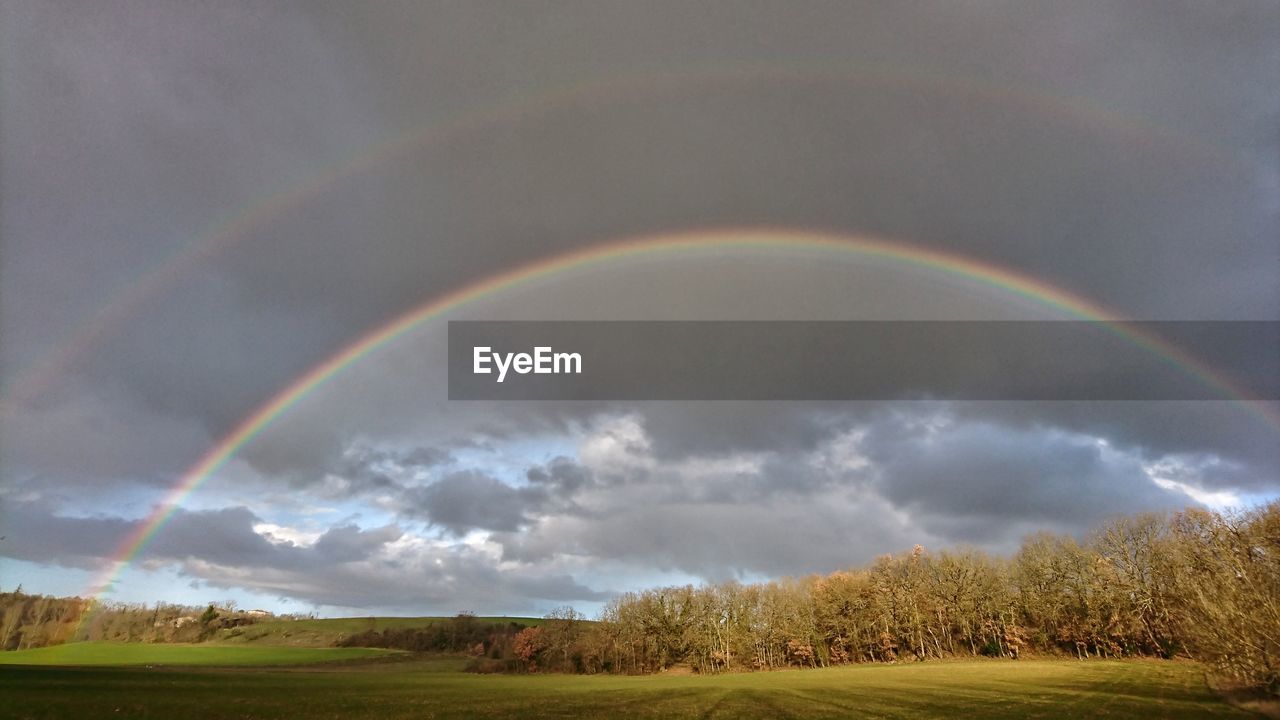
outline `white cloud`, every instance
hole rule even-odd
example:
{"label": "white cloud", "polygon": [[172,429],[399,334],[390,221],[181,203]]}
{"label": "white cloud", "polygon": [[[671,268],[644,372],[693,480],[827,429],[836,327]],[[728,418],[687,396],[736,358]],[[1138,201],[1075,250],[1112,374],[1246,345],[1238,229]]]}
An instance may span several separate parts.
{"label": "white cloud", "polygon": [[318,531],[310,531],[264,522],[252,526],[252,530],[274,544],[281,545],[293,545],[299,547],[310,547],[320,538],[323,533]]}
{"label": "white cloud", "polygon": [[586,432],[579,441],[578,450],[579,462],[593,471],[604,475],[650,468],[653,462],[649,455],[651,441],[644,428],[642,416],[633,413],[619,416],[607,416],[594,419]]}

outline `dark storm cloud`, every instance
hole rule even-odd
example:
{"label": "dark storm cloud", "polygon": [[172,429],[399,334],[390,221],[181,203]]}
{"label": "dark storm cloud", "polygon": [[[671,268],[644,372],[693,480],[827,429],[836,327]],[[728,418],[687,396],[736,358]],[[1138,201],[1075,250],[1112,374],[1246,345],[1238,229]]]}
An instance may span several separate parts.
{"label": "dark storm cloud", "polygon": [[1205,467],[1195,484],[1208,488],[1240,488],[1252,491],[1274,491],[1280,483],[1280,426],[1261,413],[1280,418],[1280,403],[1262,403],[1255,406],[1225,402],[1055,402],[1051,403],[957,403],[950,407],[959,422],[990,422],[1014,429],[1030,426],[1053,427],[1108,439],[1114,446],[1131,450],[1153,462],[1167,455],[1187,455],[1198,459],[1192,463]]}
{"label": "dark storm cloud", "polygon": [[[282,8],[255,7],[249,4],[202,7],[123,2],[114,4],[44,5],[5,3],[3,165],[5,302],[5,370],[41,360],[42,351],[139,278],[246,203],[381,132],[358,95],[357,66],[343,63],[307,21]],[[233,362],[244,348],[212,324],[204,329],[226,343],[212,355],[183,354],[184,350],[199,351],[194,334],[173,334],[159,322],[152,333],[139,333],[130,343],[168,336],[172,346],[152,363],[202,360],[207,372]],[[163,301],[154,299],[142,311],[179,307],[189,312],[206,301],[204,286],[215,284],[204,266],[186,274]],[[253,353],[262,356],[274,350],[264,343]],[[216,403],[216,395],[208,392],[201,399]],[[84,358],[78,371],[96,362]]]}
{"label": "dark storm cloud", "polygon": [[[1259,31],[1275,12],[1261,5],[1252,24],[1192,5],[1176,16],[1196,41],[1154,27],[1136,43],[1103,49],[1088,33],[1114,24],[1136,33],[1135,11],[1117,7],[1001,14],[1008,36],[984,26],[990,11],[939,11],[982,40],[968,57],[945,58],[915,12],[834,10],[819,23],[782,5],[760,9],[749,25],[771,28],[756,56],[720,10],[695,13],[688,21],[719,42],[698,45],[701,65],[764,67],[693,79],[644,81],[484,122],[369,171],[256,229],[167,302],[151,304],[147,323],[134,322],[120,348],[100,348],[89,369],[124,382],[161,409],[199,414],[216,435],[328,351],[410,304],[502,267],[612,237],[718,224],[803,226],[886,234],[1002,262],[1063,283],[1138,316],[1179,317],[1274,314],[1276,283],[1237,281],[1274,253],[1275,207],[1246,159],[1260,156],[1223,142],[1226,165],[1164,138],[1093,116],[982,89],[1003,84],[1062,92],[1051,65],[1026,75],[1037,34],[1069,39],[1091,60],[1078,69],[1086,79],[1113,82],[1116,65],[1163,78],[1210,78],[1201,64],[1230,31],[1239,34],[1219,76],[1239,78],[1230,88],[1206,87],[1255,126],[1276,120],[1276,100],[1248,94],[1249,78],[1267,76],[1276,52]],[[261,25],[263,10],[241,18],[227,11],[228,38],[209,37],[190,49],[146,35],[124,49],[86,45],[119,71],[104,82],[144,92],[157,113],[183,107],[180,93],[228,97],[237,114],[224,109],[193,128],[163,114],[150,124],[124,125],[130,109],[72,93],[72,118],[98,112],[136,137],[136,156],[177,177],[238,177],[245,169],[217,158],[188,164],[148,145],[148,132],[205,133],[245,156],[297,117],[321,140],[364,138],[365,127],[412,127],[412,119],[484,104],[455,79],[514,76],[511,91],[528,89],[570,57],[604,52],[618,77],[652,57],[689,56],[665,32],[644,43],[603,44],[603,39],[672,21],[658,14],[632,27],[633,11],[548,8],[524,39],[512,42],[505,23],[475,25],[469,12],[431,7],[405,13],[367,9],[366,28],[380,28],[375,42],[317,12],[290,22],[284,13],[265,18],[289,28],[266,64],[221,58],[205,76],[195,73],[203,54],[257,42],[236,30]],[[863,70],[878,29],[898,28],[920,43],[897,43],[906,82]],[[367,108],[361,97],[422,97],[407,119],[304,112],[308,107]],[[563,56],[518,55],[516,49],[569,16],[582,31],[564,38]],[[1132,110],[1136,116],[1183,117],[1188,97],[1169,91]],[[156,171],[112,185],[137,194],[181,191]],[[293,71],[310,82],[285,97],[258,99]],[[164,18],[177,38],[207,21],[175,12]],[[818,75],[768,73],[769,61],[786,68],[820,57]],[[343,65],[325,84],[310,71],[319,60]],[[460,28],[471,28],[466,45],[490,50],[450,54]],[[47,146],[60,128],[32,125],[34,145]],[[975,80],[938,78],[944,66],[964,68]],[[423,73],[404,73],[384,62],[420,62]],[[304,134],[282,146],[305,158]],[[51,198],[74,192],[56,174]],[[142,85],[143,70],[159,73],[158,89]],[[69,74],[80,69],[71,58],[51,65]],[[1057,14],[1052,31],[1041,29],[1042,13]],[[50,99],[32,86],[31,105]],[[274,69],[266,77],[248,73],[264,64]],[[813,43],[835,32],[844,43]],[[126,162],[108,155],[106,168]]]}
{"label": "dark storm cloud", "polygon": [[[418,75],[378,74],[369,92],[415,104],[413,113],[439,117],[458,107],[483,107],[484,78],[518,96],[537,95],[539,74],[575,68],[574,74],[618,79],[618,85],[491,119],[478,112],[475,123],[385,170],[394,181],[371,248],[349,244],[313,261],[313,272],[300,279],[288,269],[297,245],[288,238],[242,263],[248,289],[279,305],[304,292],[334,297],[344,284],[393,303],[404,286],[415,291],[605,237],[727,222],[857,229],[931,242],[1012,264],[1064,282],[1140,315],[1192,316],[1263,312],[1276,292],[1265,284],[1211,284],[1191,270],[1203,262],[1237,273],[1252,271],[1247,252],[1229,257],[1201,242],[1208,228],[1240,249],[1266,253],[1273,223],[1265,184],[1231,164],[1240,147],[1225,143],[1225,168],[1203,147],[1220,140],[1187,141],[1061,104],[1019,99],[1018,88],[1087,96],[1088,81],[1110,85],[1127,76],[1144,91],[1132,115],[1177,123],[1209,104],[1172,86],[1186,82],[1255,119],[1249,153],[1276,117],[1277,102],[1248,90],[1275,67],[1276,48],[1258,28],[1274,21],[1275,9],[1258,6],[1254,24],[1194,5],[1145,25],[1128,6],[999,13],[1003,32],[992,31],[993,9],[935,10],[953,21],[940,26],[920,22],[918,12],[834,10],[812,16],[781,5],[759,9],[745,26],[740,12],[672,10],[671,16],[612,9],[543,8],[536,23],[514,23],[515,11],[476,26],[473,13],[432,7],[405,15],[372,13],[367,27],[334,33],[362,47],[375,68],[422,67]],[[668,32],[678,16],[700,29],[697,50],[682,47]],[[1074,74],[1043,63],[1040,52],[1071,46]],[[1219,82],[1206,68],[1224,45],[1231,49],[1215,62],[1230,65],[1235,82]],[[981,37],[967,54],[931,35]],[[326,203],[307,226],[324,230],[338,210]],[[822,68],[816,75],[770,75],[768,69],[798,66]],[[910,81],[864,69],[870,57],[909,77]],[[477,79],[473,89],[445,91],[440,86],[460,76]],[[658,70],[627,86],[625,79],[658,60]],[[1165,94],[1149,93],[1148,76],[1158,76]],[[566,16],[582,31],[558,36]],[[558,35],[550,45],[529,45],[544,32]],[[769,27],[767,39],[738,29]],[[637,44],[635,36],[647,27],[655,34]],[[890,36],[895,49],[872,50]],[[1197,122],[1199,133],[1225,131]],[[984,82],[1008,89],[986,93]],[[1108,45],[1126,33],[1133,42]]]}
{"label": "dark storm cloud", "polygon": [[0,413],[0,429],[4,429],[0,445],[0,473],[8,484],[29,477],[57,478],[56,485],[68,489],[100,491],[106,477],[115,482],[138,482],[150,485],[166,485],[208,447],[209,437],[196,419],[158,414],[120,387],[97,387],[79,382],[66,384],[59,390],[76,399],[52,404],[14,416]]}
{"label": "dark storm cloud", "polygon": [[972,424],[940,430],[923,442],[913,442],[901,426],[876,427],[861,444],[870,459],[878,464],[879,489],[890,501],[917,516],[946,518],[956,522],[970,517],[987,526],[985,536],[961,535],[963,540],[986,540],[1006,533],[1003,523],[1019,521],[1058,523],[1066,527],[1088,527],[1114,514],[1183,506],[1187,502],[1157,488],[1144,472],[1137,457],[1118,455],[1092,438],[1026,429],[1020,430],[981,424]]}

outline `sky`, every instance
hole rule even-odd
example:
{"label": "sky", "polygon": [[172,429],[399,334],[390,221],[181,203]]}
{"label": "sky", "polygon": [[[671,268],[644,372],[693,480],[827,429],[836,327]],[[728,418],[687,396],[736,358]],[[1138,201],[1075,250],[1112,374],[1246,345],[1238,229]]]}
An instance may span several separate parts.
{"label": "sky", "polygon": [[[184,474],[294,380],[400,314],[515,268],[605,243],[734,232],[880,239],[995,265],[1138,320],[1280,320],[1280,6],[1269,2],[584,3],[0,2],[0,588],[63,595],[97,592],[105,570]],[[1280,496],[1280,409],[1232,402],[448,402],[445,369],[448,319],[1058,320],[1062,311],[973,279],[856,253],[806,253],[781,241],[774,249],[690,249],[542,275],[458,305],[352,362],[276,417],[189,494],[100,597],[124,602],[224,602],[285,612],[539,615],[566,603],[590,614],[620,592],[661,584],[763,579],[845,569],[897,550],[972,546],[1003,554],[1037,530],[1081,535],[1116,513],[1237,506]]]}

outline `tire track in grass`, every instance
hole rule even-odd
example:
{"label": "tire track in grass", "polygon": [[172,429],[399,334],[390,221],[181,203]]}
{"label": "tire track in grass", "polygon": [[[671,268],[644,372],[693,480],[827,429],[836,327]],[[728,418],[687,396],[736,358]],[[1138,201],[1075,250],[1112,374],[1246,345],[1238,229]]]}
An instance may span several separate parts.
{"label": "tire track in grass", "polygon": [[734,688],[725,690],[718,698],[715,704],[699,716],[708,720],[716,718],[787,718],[798,717],[792,711],[784,708],[775,701],[768,698],[768,691],[757,690],[745,688]]}
{"label": "tire track in grass", "polygon": [[731,690],[726,689],[720,692],[712,706],[702,713],[700,716],[704,720],[711,720],[715,717],[720,708],[724,705],[726,698],[731,694]]}
{"label": "tire track in grass", "polygon": [[859,705],[852,702],[839,702],[829,697],[820,697],[820,691],[814,690],[789,689],[788,693],[796,696],[808,702],[836,709],[840,712],[836,717],[848,717],[871,718],[879,720],[889,720],[901,716],[898,714],[885,714],[881,712],[869,712],[865,705]]}

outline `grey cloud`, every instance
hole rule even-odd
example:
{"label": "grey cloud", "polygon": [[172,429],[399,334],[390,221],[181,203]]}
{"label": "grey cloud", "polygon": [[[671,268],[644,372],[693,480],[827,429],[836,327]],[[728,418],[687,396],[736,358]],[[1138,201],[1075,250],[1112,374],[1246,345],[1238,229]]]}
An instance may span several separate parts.
{"label": "grey cloud", "polygon": [[842,403],[838,406],[824,403],[783,403],[718,402],[714,403],[652,403],[645,407],[646,426],[653,439],[655,452],[661,457],[671,458],[692,454],[713,454],[755,449],[802,450],[814,448],[827,437],[833,428],[861,410],[879,405],[875,403]]}
{"label": "grey cloud", "polygon": [[[1194,503],[1187,495],[1157,487],[1144,471],[1142,454],[1099,444],[1099,438],[1046,428],[956,422],[948,404],[933,404],[906,411],[899,406],[850,424],[826,438],[818,455],[799,449],[770,453],[752,469],[709,471],[717,457],[662,464],[621,484],[583,490],[574,501],[589,511],[577,514],[547,512],[520,532],[494,533],[509,560],[537,561],[563,554],[651,565],[713,578],[728,573],[780,574],[831,570],[868,561],[877,554],[915,544],[979,543],[993,550],[1006,550],[1035,528],[1078,533],[1116,513],[1176,509]],[[1174,467],[1198,473],[1201,468],[1185,462]]]}
{"label": "grey cloud", "polygon": [[447,449],[425,446],[418,446],[401,455],[397,459],[399,463],[405,466],[420,468],[426,468],[449,463],[453,460],[453,456]]}
{"label": "grey cloud", "polygon": [[1250,467],[1240,463],[1224,460],[1216,455],[1174,454],[1164,457],[1152,463],[1153,470],[1160,478],[1174,481],[1202,490],[1211,490],[1225,488],[1254,488],[1275,485],[1274,481],[1260,483],[1259,478]]}
{"label": "grey cloud", "polygon": [[[1275,283],[1220,282],[1205,267],[1233,276],[1258,269],[1246,259],[1269,251],[1274,222],[1255,177],[1180,157],[1177,146],[1108,124],[985,90],[984,83],[936,77],[938,67],[965,67],[977,77],[1027,65],[1013,60],[1032,51],[1015,43],[1003,61],[985,51],[1005,40],[987,37],[967,63],[926,53],[928,31],[904,13],[830,10],[821,31],[779,6],[762,8],[754,21],[771,28],[772,59],[793,58],[823,46],[837,68],[816,75],[742,71],[725,80],[677,79],[596,93],[471,129],[335,190],[336,199],[297,208],[231,250],[211,274],[184,288],[187,298],[155,308],[149,324],[134,325],[119,353],[101,352],[99,374],[117,378],[164,409],[200,414],[216,434],[297,373],[369,327],[422,299],[503,267],[610,237],[724,223],[786,225],[882,233],[992,258],[1062,282],[1139,315],[1183,317],[1272,312]],[[436,57],[425,75],[384,72],[383,61],[415,62],[424,37],[440,37],[436,49],[453,47],[453,26],[473,27],[467,14],[440,9],[402,14],[367,9],[369,26],[393,25],[378,47],[403,37],[406,47],[352,54],[354,72],[373,95],[431,97],[440,107],[474,107],[439,84],[453,72],[481,77],[505,65],[500,57]],[[856,69],[866,47],[854,42],[818,46],[798,32],[860,34],[877,25],[910,27],[921,38],[919,79],[888,79]],[[307,59],[329,34],[350,35],[318,11],[302,18],[271,18],[289,28],[287,50]],[[632,13],[617,9],[576,18],[596,30],[576,40],[580,52],[629,25]],[[1144,39],[1176,68],[1209,54],[1152,29]],[[1262,73],[1271,57],[1261,38],[1249,33],[1230,59],[1240,73]],[[1113,8],[1062,13],[1055,27],[1096,28],[1129,14]],[[620,42],[609,54],[619,75],[657,50]],[[1182,10],[1188,27],[1253,28],[1193,7]],[[1034,38],[1041,9],[1008,16],[1011,35]],[[720,51],[737,58],[746,37],[716,25]],[[947,13],[971,33],[984,32],[985,12]],[[1249,117],[1275,119],[1275,101],[1254,98]],[[1008,78],[1009,82],[1052,87],[1056,79],[1048,67],[1037,77]],[[189,83],[197,95],[235,82],[197,77]],[[1219,239],[1210,256],[1201,238],[1207,222]],[[360,96],[353,80],[323,92]],[[365,121],[316,115],[340,128]],[[1180,108],[1180,94],[1149,98]],[[407,93],[392,77],[432,92]],[[175,16],[175,26],[195,27],[199,19]],[[538,27],[553,28],[559,12],[552,10]],[[1124,53],[1115,49],[1100,56],[1124,63]],[[1141,72],[1166,76],[1152,64],[1138,64]],[[521,43],[489,45],[502,54]],[[503,29],[474,27],[480,38]],[[316,83],[301,59],[296,71]],[[227,129],[227,138],[260,136]],[[257,108],[253,93],[235,98]],[[1098,82],[1115,76],[1092,68]],[[282,108],[312,107],[301,99]],[[194,367],[208,380],[191,382]],[[185,73],[167,82],[182,88]]]}
{"label": "grey cloud", "polygon": [[260,520],[247,508],[238,507],[209,511],[179,511],[167,522],[148,545],[148,552],[152,557],[171,558],[199,557],[214,562],[261,565],[267,566],[291,562],[293,558],[301,557],[302,553],[293,554],[290,547],[273,544],[253,530],[253,525]]}
{"label": "grey cloud", "polygon": [[895,518],[883,501],[873,497],[854,498],[822,496],[776,502],[769,505],[723,503],[648,503],[643,492],[627,496],[607,519],[551,518],[518,535],[498,535],[507,559],[533,563],[561,553],[626,562],[637,566],[690,573],[713,581],[750,574],[791,575],[834,570],[863,563],[878,554],[908,547],[915,542],[932,543],[934,537]]}
{"label": "grey cloud", "polygon": [[398,540],[404,533],[399,527],[391,526],[365,531],[354,525],[345,525],[330,528],[318,538],[313,547],[314,552],[333,562],[343,563],[364,560],[388,543]]}
{"label": "grey cloud", "polygon": [[1280,486],[1280,428],[1266,416],[1280,417],[1280,402],[1252,403],[1206,401],[1124,402],[966,402],[932,403],[922,401],[907,403],[854,402],[844,403],[652,403],[635,406],[644,415],[655,455],[663,459],[762,450],[783,454],[813,451],[840,429],[864,425],[894,429],[903,448],[920,439],[915,429],[893,425],[895,412],[918,419],[941,413],[961,425],[972,424],[1019,439],[1029,432],[1058,429],[1064,432],[1107,439],[1116,448],[1153,462],[1165,456],[1188,455],[1192,464],[1205,467],[1195,481],[1207,488],[1241,488],[1269,492]]}
{"label": "grey cloud", "polygon": [[4,482],[13,483],[23,476],[57,479],[56,488],[92,492],[99,491],[106,482],[164,485],[207,449],[211,439],[197,421],[155,413],[117,387],[96,388],[82,383],[67,383],[58,401],[45,403],[12,414],[0,403],[0,473]]}
{"label": "grey cloud", "polygon": [[1171,509],[1189,504],[1187,498],[1157,488],[1142,470],[1140,458],[1117,453],[1098,445],[1094,438],[1074,436],[1043,430],[1013,430],[990,425],[972,424],[942,429],[923,442],[904,442],[903,436],[885,437],[902,431],[897,427],[877,428],[863,446],[878,464],[879,486],[887,499],[917,515],[927,527],[933,517],[957,527],[972,521],[959,540],[983,540],[1007,536],[1009,522],[1052,523],[1074,528],[1086,528],[1113,514],[1158,509]]}
{"label": "grey cloud", "polygon": [[514,573],[510,583],[512,590],[526,596],[546,600],[583,601],[597,601],[606,600],[614,596],[615,592],[594,590],[576,581],[569,574],[545,574],[527,571],[522,573]]}
{"label": "grey cloud", "polygon": [[[398,493],[420,473],[451,464],[454,460],[452,453],[443,447],[417,445],[406,449],[390,447],[374,447],[358,444],[348,448],[329,470],[346,482],[345,492],[353,496],[362,494],[389,491]],[[295,481],[305,485],[315,481],[313,477],[299,476]]]}
{"label": "grey cloud", "polygon": [[1107,438],[1114,446],[1134,452],[1152,462],[1166,455],[1192,455],[1216,466],[1217,470],[1203,474],[1201,480],[1207,487],[1226,488],[1234,487],[1260,491],[1274,491],[1280,483],[1280,427],[1273,418],[1280,417],[1280,402],[1251,403],[1207,401],[1179,402],[1154,402],[956,403],[950,407],[958,421],[992,423],[1014,429],[1033,427],[1056,427],[1067,431]]}
{"label": "grey cloud", "polygon": [[[49,360],[42,354],[152,269],[157,269],[224,220],[289,181],[376,137],[383,129],[359,99],[359,67],[342,61],[313,24],[285,9],[238,4],[215,7],[146,6],[123,2],[52,6],[6,4],[5,83],[4,144],[5,244],[4,321],[6,370]],[[200,334],[190,332],[197,307],[229,309],[223,281],[208,262],[189,265],[177,282],[164,282],[164,298],[151,297],[121,318],[94,318],[113,327],[93,348],[93,357],[75,357],[71,371],[88,373],[97,382],[127,383],[134,394],[162,410],[190,416],[191,399],[208,408],[200,416],[216,434],[280,381],[256,362],[269,363],[282,319],[301,328],[306,319],[254,308],[230,325],[204,315]],[[245,332],[254,317],[271,316],[276,324],[270,337]],[[128,355],[139,343],[156,345],[152,351]],[[306,337],[324,329],[313,324]]]}
{"label": "grey cloud", "polygon": [[112,552],[135,524],[124,519],[113,517],[74,518],[55,515],[46,510],[37,514],[29,504],[24,508],[15,503],[6,502],[4,510],[5,542],[0,548],[6,557],[43,563],[54,563],[77,568],[96,568],[100,563],[102,558]]}
{"label": "grey cloud", "polygon": [[[499,571],[491,557],[462,547],[443,549],[420,545],[405,551],[393,550],[389,544],[405,537],[402,530],[394,526],[363,530],[350,524],[330,528],[310,547],[269,541],[251,529],[259,519],[245,508],[226,508],[214,511],[177,513],[147,546],[143,559],[176,564],[183,574],[213,587],[248,589],[275,594],[303,602],[345,608],[381,608],[394,611],[428,608],[444,614],[464,610],[503,613],[566,601],[597,601],[609,597],[613,592],[590,589],[556,564]],[[6,508],[4,556],[34,562],[92,569],[113,558],[116,545],[138,527],[138,522],[109,517],[84,518],[62,517],[41,506],[26,504]]]}
{"label": "grey cloud", "polygon": [[[421,546],[390,557],[390,544],[413,539],[397,526],[363,530],[347,523],[329,528],[310,548],[271,542],[251,530],[259,518],[243,508],[177,514],[148,550],[151,556],[177,562],[198,577],[335,605],[394,604],[405,590],[346,586],[387,576],[394,565],[432,579],[432,591],[411,583],[419,601],[437,606],[450,598],[471,598],[485,582],[498,583],[512,598],[599,599],[556,564],[571,561],[587,572],[602,562],[640,569],[683,572],[708,579],[824,572],[867,562],[876,555],[921,543],[933,548],[965,541],[1004,551],[1036,528],[1078,533],[1114,512],[1167,509],[1190,503],[1188,498],[1155,487],[1142,471],[1140,454],[1099,447],[1093,438],[1045,428],[1012,429],[984,423],[957,423],[949,405],[935,404],[911,413],[898,408],[835,429],[813,450],[796,447],[759,456],[710,455],[661,460],[644,454],[642,442],[629,448],[637,467],[602,480],[583,463],[563,456],[527,469],[528,486],[513,487],[477,470],[454,471],[427,485],[398,488],[404,516],[421,516],[456,536],[484,529],[514,569],[498,570],[498,558],[455,545],[452,551]],[[36,525],[8,553],[37,562],[90,562],[96,547],[67,548],[65,538],[121,537],[131,526],[115,519],[80,520],[24,513]],[[1198,473],[1205,470],[1184,460],[1175,467]],[[47,528],[63,542],[44,542],[42,528]],[[607,422],[595,432],[611,433]]]}
{"label": "grey cloud", "polygon": [[333,472],[343,481],[338,494],[348,499],[374,495],[390,499],[403,517],[427,520],[459,537],[474,529],[506,531],[515,530],[528,522],[532,513],[545,511],[570,512],[575,510],[573,498],[576,493],[597,485],[598,481],[590,470],[570,458],[556,457],[544,465],[531,466],[526,473],[527,485],[514,487],[485,473],[472,469],[464,469],[423,477],[417,474],[454,466],[457,462],[450,452],[441,448],[421,446],[403,450],[356,446],[347,450]]}
{"label": "grey cloud", "polygon": [[551,460],[548,464],[531,467],[526,474],[527,480],[532,484],[546,488],[557,494],[572,494],[594,483],[593,474],[580,464],[569,458],[560,456]]}
{"label": "grey cloud", "polygon": [[432,523],[446,528],[457,535],[462,535],[472,529],[483,529],[505,531],[515,530],[526,522],[524,497],[520,491],[492,477],[473,471],[461,471],[446,476],[429,485],[410,491],[410,496],[415,505],[423,511]]}
{"label": "grey cloud", "polygon": [[[331,528],[311,547],[272,542],[252,529],[261,520],[245,507],[231,507],[207,511],[177,510],[146,545],[146,558],[174,562],[191,560],[236,567],[290,569],[299,571],[366,559],[403,533],[398,528],[388,527],[365,531],[349,525]],[[104,559],[115,559],[123,541],[133,536],[143,524],[143,520],[128,520],[104,515],[93,517],[71,517],[60,515],[42,502],[12,502],[5,509],[6,544],[0,549],[7,556],[32,562],[90,568],[99,566]]]}
{"label": "grey cloud", "polygon": [[493,567],[491,558],[459,549],[423,553],[405,558],[392,558],[332,566],[301,572],[289,569],[268,568],[245,573],[236,568],[191,561],[184,565],[184,572],[210,585],[227,589],[245,587],[340,609],[391,612],[427,612],[446,615],[466,610],[483,614],[511,614],[514,607],[524,613],[539,614],[562,602],[595,602],[612,596],[613,592],[592,589],[565,573],[538,571],[501,571]]}

